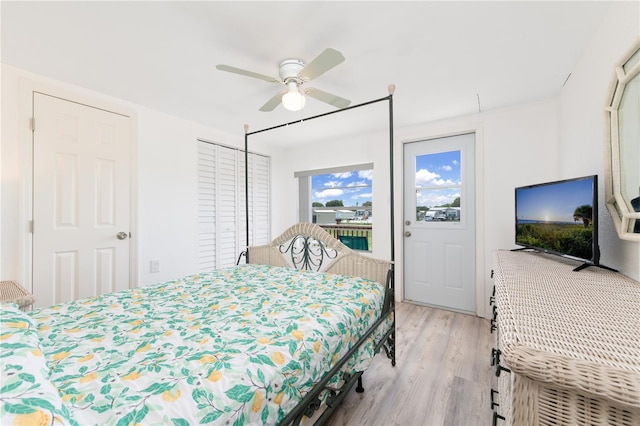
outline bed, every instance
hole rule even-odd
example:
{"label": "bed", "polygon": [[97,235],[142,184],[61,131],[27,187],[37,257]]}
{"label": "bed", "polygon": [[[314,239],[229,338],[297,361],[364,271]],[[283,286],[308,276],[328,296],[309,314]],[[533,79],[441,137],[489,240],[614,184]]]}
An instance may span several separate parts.
{"label": "bed", "polygon": [[247,248],[246,264],[216,270],[142,288],[136,288],[24,313],[15,305],[2,305],[0,337],[2,376],[0,394],[1,424],[96,424],[105,425],[144,424],[296,424],[322,406],[325,412],[315,417],[322,424],[352,386],[359,381],[375,353],[383,350],[395,366],[395,330],[392,263],[357,254],[314,224],[295,224],[268,245]]}

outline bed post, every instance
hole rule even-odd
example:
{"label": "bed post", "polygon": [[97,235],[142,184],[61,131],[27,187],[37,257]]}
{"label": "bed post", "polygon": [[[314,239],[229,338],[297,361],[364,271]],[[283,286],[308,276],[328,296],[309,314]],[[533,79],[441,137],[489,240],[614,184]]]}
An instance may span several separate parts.
{"label": "bed post", "polygon": [[245,135],[244,133],[244,144],[245,172],[245,216],[246,228],[245,226],[246,238],[245,261],[248,265],[250,263],[249,256],[249,249],[248,251],[249,243],[249,199],[248,166],[248,133],[249,127],[247,123],[244,126]]}
{"label": "bed post", "polygon": [[391,268],[393,269],[393,263],[395,260],[395,252],[394,248],[395,244],[394,235],[394,144],[393,121],[393,94],[396,88],[394,84],[390,84],[388,87],[389,95],[389,141],[390,175],[390,201],[391,205],[390,212],[390,225],[391,247],[391,260],[392,264]]}
{"label": "bed post", "polygon": [[[394,195],[394,142],[393,103],[393,97],[396,87],[393,83],[388,86],[389,96],[389,146],[390,168],[390,201],[391,205],[390,212],[390,225],[391,247],[391,265],[389,275],[390,283],[390,303],[394,305],[389,308],[395,311],[395,259],[394,210],[395,206]],[[395,349],[395,313],[391,333],[389,337],[391,354],[390,355],[392,366],[396,366]]]}
{"label": "bed post", "polygon": [[[394,209],[395,205],[394,196],[394,153],[393,110],[393,95],[397,86],[391,83],[388,87],[388,96],[367,102],[299,120],[286,123],[255,131],[249,132],[249,126],[245,124],[245,191],[246,203],[245,207],[246,225],[246,262],[249,263],[249,215],[248,172],[248,136],[299,123],[386,100],[389,100],[389,149],[390,183],[390,225],[391,247],[390,254],[391,260],[385,283],[385,296],[382,316],[377,322],[338,363],[316,386],[322,389],[331,377],[337,374],[338,370],[355,351],[393,311],[393,318],[391,327],[375,348],[375,352],[383,349],[395,368],[396,363],[395,350],[395,268]],[[310,415],[317,409],[316,402],[320,391],[311,390],[302,400],[298,406],[283,419],[282,424],[298,424],[303,415]],[[317,422],[321,424],[329,417],[349,389],[353,386],[357,379],[356,392],[363,392],[362,379],[362,371],[356,375],[352,376],[339,398],[331,404],[330,409],[326,410]],[[311,410],[306,414],[305,410]]]}

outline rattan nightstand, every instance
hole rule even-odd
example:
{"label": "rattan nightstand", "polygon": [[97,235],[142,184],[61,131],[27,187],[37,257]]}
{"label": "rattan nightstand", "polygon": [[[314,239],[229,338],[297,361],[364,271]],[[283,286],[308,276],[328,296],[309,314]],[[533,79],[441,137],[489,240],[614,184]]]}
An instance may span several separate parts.
{"label": "rattan nightstand", "polygon": [[32,306],[35,301],[35,299],[32,294],[13,281],[0,281],[0,302],[5,303],[15,303],[19,306],[21,310],[25,311]]}

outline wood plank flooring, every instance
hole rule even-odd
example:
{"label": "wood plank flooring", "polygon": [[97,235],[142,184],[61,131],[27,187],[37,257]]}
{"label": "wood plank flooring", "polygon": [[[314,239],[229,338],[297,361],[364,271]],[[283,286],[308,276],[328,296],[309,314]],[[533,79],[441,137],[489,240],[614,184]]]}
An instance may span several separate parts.
{"label": "wood plank flooring", "polygon": [[478,317],[406,303],[397,303],[396,308],[396,367],[392,367],[390,362],[384,354],[377,354],[370,368],[363,375],[364,393],[358,394],[352,389],[330,420],[329,425],[399,425],[403,426],[426,425],[455,425],[466,426],[491,424],[490,395],[492,376],[490,365],[490,353],[494,337],[489,333],[489,322]]}

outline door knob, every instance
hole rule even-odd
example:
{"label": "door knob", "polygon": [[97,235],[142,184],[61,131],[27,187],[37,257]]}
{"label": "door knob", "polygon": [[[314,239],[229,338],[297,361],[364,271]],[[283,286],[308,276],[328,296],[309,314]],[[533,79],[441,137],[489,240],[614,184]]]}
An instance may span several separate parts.
{"label": "door knob", "polygon": [[120,240],[123,240],[127,238],[128,234],[129,233],[124,232],[120,232],[117,234],[117,238]]}
{"label": "door knob", "polygon": [[411,236],[411,232],[409,231],[405,231],[404,234],[405,237],[409,237]]}

